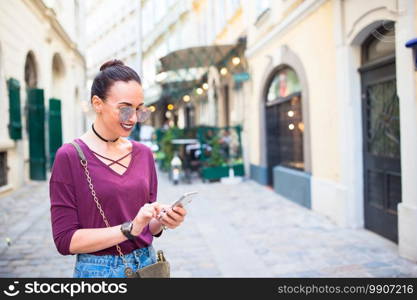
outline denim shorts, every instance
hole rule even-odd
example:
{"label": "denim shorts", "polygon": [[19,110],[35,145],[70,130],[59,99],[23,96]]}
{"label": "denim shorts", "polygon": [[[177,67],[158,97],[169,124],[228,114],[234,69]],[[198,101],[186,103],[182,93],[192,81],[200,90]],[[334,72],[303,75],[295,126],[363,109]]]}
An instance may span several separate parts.
{"label": "denim shorts", "polygon": [[[76,278],[126,278],[124,271],[126,266],[119,255],[101,255],[101,256],[89,254],[77,254],[73,277]],[[152,245],[148,246],[149,247],[137,249],[130,253],[124,255],[129,267],[136,271],[140,265],[140,269],[157,261],[155,251]]]}

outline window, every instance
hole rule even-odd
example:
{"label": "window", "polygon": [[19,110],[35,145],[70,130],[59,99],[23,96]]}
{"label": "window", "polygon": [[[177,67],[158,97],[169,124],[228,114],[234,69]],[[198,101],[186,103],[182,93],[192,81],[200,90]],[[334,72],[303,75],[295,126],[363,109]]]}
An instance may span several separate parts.
{"label": "window", "polygon": [[258,18],[262,15],[269,9],[270,9],[270,0],[259,0],[257,1],[256,2],[256,8],[255,6],[256,12],[256,18]]}
{"label": "window", "polygon": [[293,70],[289,68],[285,68],[280,71],[277,75],[275,75],[270,85],[268,92],[267,99],[269,102],[279,100],[279,98],[283,98],[287,97],[291,94],[301,91],[300,84],[298,78],[296,74]]}
{"label": "window", "polygon": [[394,22],[387,23],[373,31],[372,34],[363,45],[363,63],[370,62],[374,61],[378,59],[395,53],[395,31],[394,24]]}
{"label": "window", "polygon": [[8,169],[7,164],[7,152],[0,152],[0,186],[4,186],[8,184],[7,177],[7,173]]}
{"label": "window", "polygon": [[270,81],[266,96],[266,107],[268,118],[273,118],[273,120],[267,120],[268,124],[268,135],[273,135],[274,145],[271,145],[276,152],[275,154],[277,158],[278,164],[288,167],[296,169],[304,170],[303,145],[303,139],[304,125],[302,116],[301,99],[301,90],[298,78],[294,70],[288,67],[285,67],[277,72]]}

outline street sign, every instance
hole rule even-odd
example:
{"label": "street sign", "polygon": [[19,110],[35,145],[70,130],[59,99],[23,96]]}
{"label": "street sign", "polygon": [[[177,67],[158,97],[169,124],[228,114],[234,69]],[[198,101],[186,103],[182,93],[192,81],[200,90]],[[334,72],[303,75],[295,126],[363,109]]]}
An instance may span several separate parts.
{"label": "street sign", "polygon": [[250,76],[248,72],[244,72],[240,73],[237,73],[233,74],[234,81],[237,82],[242,82],[246,81],[250,79]]}

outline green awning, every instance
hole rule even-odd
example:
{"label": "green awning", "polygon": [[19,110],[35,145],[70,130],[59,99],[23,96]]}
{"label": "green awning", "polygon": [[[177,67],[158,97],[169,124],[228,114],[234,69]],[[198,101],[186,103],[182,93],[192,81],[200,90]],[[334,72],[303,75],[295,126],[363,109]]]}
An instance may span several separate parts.
{"label": "green awning", "polygon": [[163,72],[181,70],[181,69],[202,68],[207,68],[207,67],[220,64],[224,59],[237,45],[214,45],[208,46],[192,47],[171,52],[167,55],[159,59],[160,63],[159,73]]}
{"label": "green awning", "polygon": [[219,67],[226,66],[231,56],[238,55],[246,40],[241,39],[237,44],[216,45],[191,47],[174,51],[159,59],[157,75],[157,82],[162,88],[161,98],[169,98],[174,101],[181,99],[183,95],[190,93],[196,86],[201,85],[203,81],[207,80],[207,76],[209,67],[214,66]]}
{"label": "green awning", "polygon": [[184,95],[189,93],[198,85],[199,81],[197,80],[192,80],[188,81],[178,81],[166,83],[165,82],[162,86],[162,92],[161,97],[167,97],[171,99],[171,101],[175,102],[179,101],[182,97]]}

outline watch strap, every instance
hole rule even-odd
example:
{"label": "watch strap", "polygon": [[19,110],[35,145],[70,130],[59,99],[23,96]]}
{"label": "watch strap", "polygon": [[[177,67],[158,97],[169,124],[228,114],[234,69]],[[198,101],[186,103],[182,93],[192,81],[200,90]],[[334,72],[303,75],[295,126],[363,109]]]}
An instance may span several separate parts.
{"label": "watch strap", "polygon": [[133,225],[132,221],[128,221],[128,222],[123,223],[120,229],[121,229],[122,233],[130,240],[134,240],[135,238],[135,236],[131,234],[131,231],[133,227]]}

